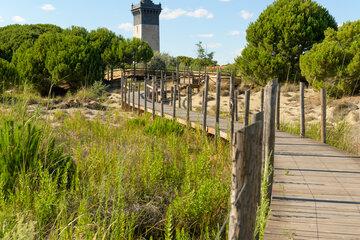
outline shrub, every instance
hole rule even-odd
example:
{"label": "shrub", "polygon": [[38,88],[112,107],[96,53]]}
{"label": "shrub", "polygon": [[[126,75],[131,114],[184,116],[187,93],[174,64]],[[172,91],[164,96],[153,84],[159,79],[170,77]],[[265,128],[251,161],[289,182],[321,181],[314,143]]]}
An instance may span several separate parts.
{"label": "shrub", "polygon": [[13,191],[20,173],[31,173],[34,181],[32,186],[35,188],[37,183],[36,181],[37,177],[42,171],[46,171],[54,177],[52,178],[59,178],[59,182],[63,180],[62,177],[66,175],[66,185],[68,185],[75,170],[75,166],[71,158],[64,153],[61,147],[57,146],[54,137],[47,137],[44,131],[34,123],[31,119],[27,121],[18,121],[11,119],[1,121],[0,126],[0,159],[2,160],[0,163],[0,181],[2,185],[3,194],[7,195],[9,193]]}
{"label": "shrub", "polygon": [[353,22],[349,22],[340,27],[338,31],[330,29],[325,32],[325,38],[323,42],[318,44],[315,44],[313,48],[300,58],[301,71],[312,86],[318,89],[325,87],[330,95],[338,97],[345,95],[352,95],[360,93],[360,20]]}
{"label": "shrub", "polygon": [[0,87],[3,91],[6,87],[17,84],[18,76],[16,69],[12,64],[0,58]]}

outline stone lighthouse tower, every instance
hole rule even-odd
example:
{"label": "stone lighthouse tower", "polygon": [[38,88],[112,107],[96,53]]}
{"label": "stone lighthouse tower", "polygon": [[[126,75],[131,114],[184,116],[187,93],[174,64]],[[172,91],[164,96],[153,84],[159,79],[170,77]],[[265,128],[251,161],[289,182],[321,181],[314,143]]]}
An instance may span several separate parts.
{"label": "stone lighthouse tower", "polygon": [[150,0],[143,0],[137,5],[133,5],[131,10],[134,17],[134,37],[139,38],[144,41],[147,42],[154,51],[160,51],[160,37],[159,20],[159,16],[161,12],[162,8],[161,9],[161,4],[155,4]]}

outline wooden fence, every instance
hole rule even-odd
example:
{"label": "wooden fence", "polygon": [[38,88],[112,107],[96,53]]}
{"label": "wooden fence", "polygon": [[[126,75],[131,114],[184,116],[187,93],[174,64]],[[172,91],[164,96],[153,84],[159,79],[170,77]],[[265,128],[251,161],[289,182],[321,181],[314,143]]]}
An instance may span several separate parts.
{"label": "wooden fence", "polygon": [[[230,95],[229,110],[230,114],[229,123],[230,121],[229,137],[222,135],[219,130],[220,126],[220,95],[222,76],[218,71],[216,81],[216,94],[215,129],[211,130],[208,124],[208,108],[209,76],[205,74],[204,79],[202,118],[202,125],[204,132],[210,133],[218,137],[229,139],[232,145],[232,168],[231,191],[231,209],[229,217],[229,226],[228,239],[252,239],[254,234],[258,206],[260,202],[260,193],[262,174],[268,167],[273,168],[274,160],[276,103],[279,102],[278,95],[278,84],[276,80],[268,84],[265,88],[261,97],[263,103],[261,107],[262,111],[254,115],[254,120],[252,124],[249,124],[250,106],[250,91],[245,92],[244,118],[245,120],[243,127],[235,132],[234,124],[238,121],[237,113],[239,109],[238,102],[238,93],[233,79],[231,76],[229,88]],[[181,106],[180,97],[182,93],[180,89],[186,89],[183,94],[186,99],[186,114],[182,122],[189,126],[194,126],[190,119],[190,115],[192,111],[192,88],[191,84],[181,86],[178,74],[172,74],[171,78],[167,78],[165,73],[161,71],[160,75],[148,75],[143,82],[137,81],[133,77],[131,81],[123,76],[121,83],[122,107],[127,108],[137,109],[139,114],[141,109],[148,111],[147,101],[151,100],[151,111],[153,119],[158,115],[164,117],[164,103],[172,107],[171,117],[178,120],[177,111]],[[271,189],[273,178],[272,173],[268,179]],[[145,105],[140,107],[141,103],[140,95],[146,100],[142,102]],[[156,114],[156,106],[160,106],[160,113]],[[137,93],[137,102],[134,100]],[[271,199],[271,190],[268,197]]]}

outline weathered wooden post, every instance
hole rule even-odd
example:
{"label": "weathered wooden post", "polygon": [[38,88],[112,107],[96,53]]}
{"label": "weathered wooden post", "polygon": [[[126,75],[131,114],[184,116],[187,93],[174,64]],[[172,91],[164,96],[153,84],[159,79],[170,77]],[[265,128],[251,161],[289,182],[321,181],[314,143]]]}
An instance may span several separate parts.
{"label": "weathered wooden post", "polygon": [[275,81],[269,82],[265,88],[264,105],[264,134],[263,132],[264,138],[264,160],[265,164],[264,171],[268,176],[267,180],[269,185],[268,194],[268,198],[271,203],[272,190],[273,180],[274,159],[275,141],[275,126],[276,104],[277,92],[278,80],[273,80]]}
{"label": "weathered wooden post", "polygon": [[220,113],[220,107],[221,89],[221,72],[218,68],[217,74],[216,87],[216,105],[215,122],[215,136],[216,138],[219,137],[219,131]]}
{"label": "weathered wooden post", "polygon": [[160,87],[160,97],[161,113],[161,117],[164,117],[164,84],[163,71],[161,71]]}
{"label": "weathered wooden post", "polygon": [[157,75],[153,76],[152,83],[152,118],[154,121],[155,117],[155,101],[156,93],[155,95],[156,91],[156,76]]}
{"label": "weathered wooden post", "polygon": [[176,90],[177,92],[176,88],[177,88],[176,84],[172,87],[173,91],[173,95],[172,102],[173,108],[173,112],[172,116],[174,120],[176,117]]}
{"label": "weathered wooden post", "polygon": [[179,67],[177,64],[176,75],[177,88],[178,92],[177,90],[178,103],[178,107],[181,108],[181,82],[179,72]]}
{"label": "weathered wooden post", "polygon": [[239,121],[238,110],[238,97],[239,93],[238,90],[235,90],[234,92],[234,96],[235,112],[235,121],[237,122]]}
{"label": "weathered wooden post", "polygon": [[244,114],[244,125],[245,127],[249,125],[249,121],[250,109],[250,90],[246,90],[245,93],[245,101],[244,105],[245,109]]}
{"label": "weathered wooden post", "polygon": [[256,221],[256,214],[260,198],[261,178],[262,149],[263,129],[263,121],[258,121],[253,124],[235,133],[233,144],[232,157],[231,193],[230,197],[231,203],[231,208],[229,220],[229,225],[228,240],[253,239]]}
{"label": "weathered wooden post", "polygon": [[262,87],[261,92],[261,102],[260,111],[263,112],[264,108],[264,90]]}
{"label": "weathered wooden post", "polygon": [[324,143],[326,143],[326,120],[327,116],[326,111],[326,104],[327,106],[326,99],[326,90],[327,89],[323,88],[321,90],[321,107],[322,111],[321,116],[321,141]]}
{"label": "weathered wooden post", "polygon": [[277,92],[277,96],[276,113],[276,129],[279,130],[280,130],[280,112],[281,96],[281,86],[282,85],[278,84]]}
{"label": "weathered wooden post", "polygon": [[304,82],[300,82],[300,136],[304,138],[305,136],[305,113],[304,98],[304,94],[305,86]]}
{"label": "weathered wooden post", "polygon": [[187,115],[186,113],[187,124],[190,125],[190,114],[191,98],[191,86],[188,85],[187,88]]}
{"label": "weathered wooden post", "polygon": [[147,95],[148,91],[147,85],[147,81],[149,78],[149,74],[146,78],[145,76],[144,85],[144,111],[146,115],[147,111],[147,107],[148,93]]}
{"label": "weathered wooden post", "polygon": [[230,142],[232,145],[233,141],[234,135],[234,130],[235,114],[235,110],[234,93],[234,80],[232,74],[230,77],[230,90],[229,88],[230,93],[229,97],[230,97],[229,105],[230,119]]}
{"label": "weathered wooden post", "polygon": [[130,108],[131,104],[131,89],[132,81],[129,81],[128,86],[128,90],[127,88],[128,94],[128,105]]}
{"label": "weathered wooden post", "polygon": [[121,107],[123,110],[124,106],[124,81],[125,83],[123,76],[121,79],[121,87],[120,91],[121,97]]}
{"label": "weathered wooden post", "polygon": [[136,87],[135,82],[133,82],[132,85],[132,110],[134,113],[135,109],[135,85]]}
{"label": "weathered wooden post", "polygon": [[203,129],[206,133],[207,129],[207,104],[208,98],[209,82],[209,76],[207,75],[205,75],[205,88],[203,96]]}
{"label": "weathered wooden post", "polygon": [[138,105],[137,106],[138,110],[138,114],[142,113],[141,112],[141,109],[140,104],[141,106],[140,101],[141,99],[140,94],[141,82],[138,82],[137,91],[138,89],[137,95],[137,99]]}

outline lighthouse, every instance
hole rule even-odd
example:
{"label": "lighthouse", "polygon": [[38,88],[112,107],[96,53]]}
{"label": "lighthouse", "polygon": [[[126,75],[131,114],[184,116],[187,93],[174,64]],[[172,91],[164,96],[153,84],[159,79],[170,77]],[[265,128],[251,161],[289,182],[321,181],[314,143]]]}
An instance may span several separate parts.
{"label": "lighthouse", "polygon": [[131,10],[134,17],[134,31],[133,36],[142,40],[148,43],[153,50],[154,51],[160,51],[160,33],[159,22],[160,24],[159,17],[162,10],[161,4],[155,4],[150,0],[141,0],[139,4],[132,6]]}

